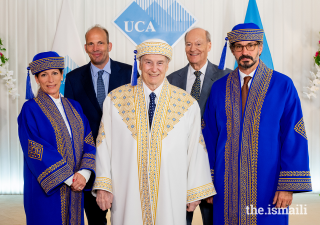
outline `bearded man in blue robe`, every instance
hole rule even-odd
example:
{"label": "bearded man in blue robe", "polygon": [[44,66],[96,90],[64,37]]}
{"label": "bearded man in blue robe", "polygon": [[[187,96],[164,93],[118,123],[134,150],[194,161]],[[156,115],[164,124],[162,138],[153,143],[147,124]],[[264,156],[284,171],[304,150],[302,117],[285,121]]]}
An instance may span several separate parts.
{"label": "bearded man in blue robe", "polygon": [[250,23],[236,25],[228,35],[231,50],[236,59],[238,66],[235,70],[214,83],[206,107],[203,124],[203,133],[208,152],[213,180],[217,193],[213,200],[213,220],[215,225],[233,225],[237,224],[244,225],[267,225],[274,224],[281,225],[288,224],[289,207],[292,203],[293,193],[311,191],[311,180],[309,168],[308,143],[304,123],[300,100],[296,89],[291,79],[285,75],[268,68],[259,58],[263,48],[263,37],[264,33],[256,24]]}

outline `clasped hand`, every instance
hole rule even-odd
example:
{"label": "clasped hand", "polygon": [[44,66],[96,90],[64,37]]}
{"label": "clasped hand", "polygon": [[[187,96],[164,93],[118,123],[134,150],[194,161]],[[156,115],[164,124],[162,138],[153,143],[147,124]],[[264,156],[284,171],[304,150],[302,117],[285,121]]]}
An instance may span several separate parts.
{"label": "clasped hand", "polygon": [[73,182],[71,186],[72,191],[78,192],[82,191],[86,184],[86,179],[79,173],[75,173],[73,178]]}

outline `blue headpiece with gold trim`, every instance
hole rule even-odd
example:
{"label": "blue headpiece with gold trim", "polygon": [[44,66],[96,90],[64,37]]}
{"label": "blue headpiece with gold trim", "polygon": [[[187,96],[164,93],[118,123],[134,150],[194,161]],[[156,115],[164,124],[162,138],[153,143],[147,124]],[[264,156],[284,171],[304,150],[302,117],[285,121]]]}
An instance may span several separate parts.
{"label": "blue headpiece with gold trim", "polygon": [[34,98],[34,95],[32,91],[29,73],[29,70],[31,70],[31,73],[34,75],[43,71],[51,69],[64,69],[64,57],[60,57],[56,52],[52,51],[47,51],[49,52],[41,52],[34,56],[33,60],[29,65],[29,67],[27,67],[28,73],[26,84],[26,99],[30,99]]}
{"label": "blue headpiece with gold trim", "polygon": [[263,39],[264,31],[258,27],[259,26],[253,23],[242,23],[244,24],[239,24],[235,26],[232,30],[232,31],[227,34],[229,42],[229,43],[233,43],[241,41],[261,41],[262,43]]}
{"label": "blue headpiece with gold trim", "polygon": [[244,24],[239,24],[233,27],[232,31],[227,33],[226,43],[225,44],[220,61],[219,67],[220,71],[224,69],[226,54],[227,41],[228,39],[230,44],[237,42],[244,41],[258,41],[263,42],[263,38],[264,32],[263,30],[259,28],[259,26],[253,23],[242,23]]}

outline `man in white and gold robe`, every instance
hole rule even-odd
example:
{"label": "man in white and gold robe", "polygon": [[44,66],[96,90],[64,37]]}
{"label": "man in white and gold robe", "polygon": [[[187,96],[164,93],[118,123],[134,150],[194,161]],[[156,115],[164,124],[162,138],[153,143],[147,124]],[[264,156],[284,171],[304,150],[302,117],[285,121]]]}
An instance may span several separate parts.
{"label": "man in white and gold robe", "polygon": [[169,84],[165,77],[172,54],[172,47],[163,41],[149,40],[137,46],[137,56],[140,61],[139,66],[142,75],[137,81],[137,85],[133,86],[130,84],[119,87],[108,94],[103,106],[103,115],[97,140],[96,171],[97,176],[93,189],[93,194],[97,196],[98,205],[103,210],[111,207],[112,214],[111,219],[113,225],[124,225],[128,224],[143,225],[173,225],[186,224],[186,211],[193,211],[202,199],[208,199],[216,193],[211,178],[207,152],[201,130],[201,115],[198,103],[185,91]]}

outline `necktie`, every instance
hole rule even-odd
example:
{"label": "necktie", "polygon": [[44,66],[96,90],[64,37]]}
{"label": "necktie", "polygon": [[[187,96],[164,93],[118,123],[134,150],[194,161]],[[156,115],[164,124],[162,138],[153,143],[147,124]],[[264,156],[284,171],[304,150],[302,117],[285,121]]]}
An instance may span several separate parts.
{"label": "necktie", "polygon": [[249,91],[249,87],[248,84],[250,80],[253,77],[249,76],[245,76],[247,77],[244,77],[244,83],[241,90],[242,98],[242,118],[244,115],[244,110],[246,102],[247,96]]}
{"label": "necktie", "polygon": [[194,97],[199,103],[200,95],[200,89],[201,79],[200,81],[201,72],[199,71],[195,71],[194,73],[196,77],[196,78],[192,87],[191,92],[191,96]]}
{"label": "necktie", "polygon": [[98,71],[97,88],[97,99],[101,109],[102,109],[103,105],[103,102],[106,96],[104,83],[102,77],[102,76],[104,72],[105,71],[102,70]]}
{"label": "necktie", "polygon": [[154,92],[153,92],[148,96],[150,97],[149,110],[149,123],[151,129],[151,127],[153,118],[155,109],[156,107],[155,100],[156,96]]}

